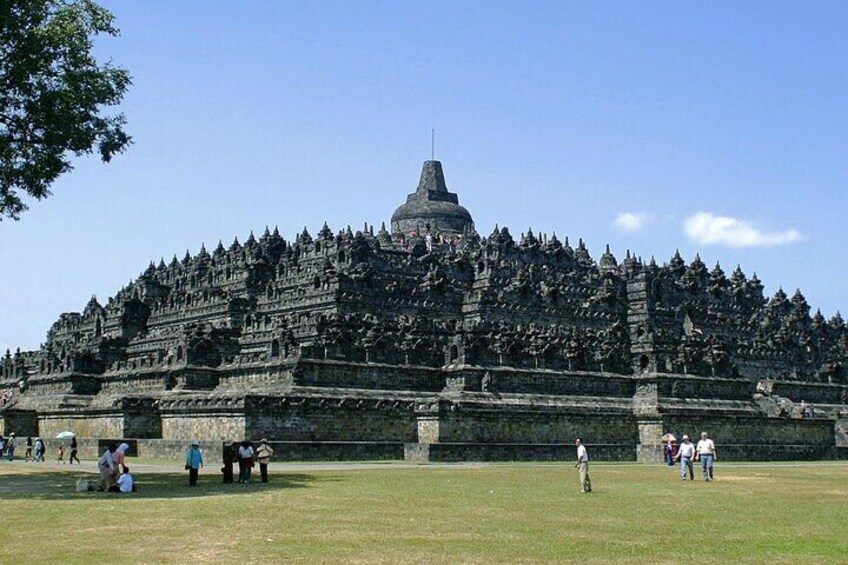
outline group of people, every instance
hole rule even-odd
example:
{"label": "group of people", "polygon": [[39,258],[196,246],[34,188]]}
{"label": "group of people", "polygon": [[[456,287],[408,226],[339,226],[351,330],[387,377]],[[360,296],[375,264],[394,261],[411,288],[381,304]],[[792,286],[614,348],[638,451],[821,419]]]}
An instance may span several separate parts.
{"label": "group of people", "polygon": [[11,404],[14,399],[15,392],[14,389],[9,388],[4,390],[0,396],[0,408],[4,408],[7,404]]}
{"label": "group of people", "polygon": [[130,493],[135,491],[135,481],[126,462],[126,453],[129,448],[128,443],[122,443],[117,446],[111,444],[107,447],[97,463],[100,477],[100,485],[98,490],[103,491],[122,493]]}
{"label": "group of people", "polygon": [[[669,438],[665,447],[665,454],[667,465],[672,466],[679,461],[681,468],[681,480],[686,480],[687,472],[690,480],[694,480],[694,461],[700,461],[702,469],[702,477],[704,481],[712,481],[714,477],[713,470],[713,464],[717,457],[715,444],[706,432],[702,432],[700,441],[696,445],[691,442],[688,435],[683,435],[681,445],[677,445],[676,440]],[[575,441],[577,457],[575,466],[578,470],[579,479],[581,486],[581,493],[592,493],[592,484],[589,476],[588,465],[589,459],[587,450],[578,437]]]}
{"label": "group of people", "polygon": [[[47,449],[44,440],[40,437],[34,437],[28,436],[25,441],[24,461],[44,462]],[[14,432],[11,432],[7,438],[0,434],[0,460],[6,459],[10,461],[14,460],[14,456],[17,445],[17,439]],[[70,445],[70,452],[69,463],[73,464],[75,460],[79,464],[81,463],[78,454],[78,446],[76,437],[72,437]],[[62,442],[57,450],[57,463],[64,463],[65,446]]]}
{"label": "group of people", "polygon": [[685,481],[688,473],[689,480],[694,480],[694,462],[700,461],[702,470],[702,480],[707,481],[712,481],[714,476],[713,471],[714,461],[718,459],[715,444],[706,432],[701,432],[701,438],[696,445],[692,443],[689,436],[684,434],[680,445],[678,446],[674,438],[669,438],[665,447],[665,454],[666,462],[670,467],[679,462],[681,471],[681,480]]}
{"label": "group of people", "polygon": [[[229,446],[225,446],[223,454],[223,465],[222,469],[224,483],[231,483],[235,482],[246,484],[251,482],[252,470],[258,462],[262,484],[268,482],[268,466],[274,451],[268,443],[266,438],[261,438],[258,446],[254,447],[251,441],[247,440],[236,442]],[[203,456],[199,441],[193,441],[186,453],[185,470],[189,471],[189,486],[196,486],[199,471],[203,466]],[[234,479],[232,464],[238,462],[238,478]]]}

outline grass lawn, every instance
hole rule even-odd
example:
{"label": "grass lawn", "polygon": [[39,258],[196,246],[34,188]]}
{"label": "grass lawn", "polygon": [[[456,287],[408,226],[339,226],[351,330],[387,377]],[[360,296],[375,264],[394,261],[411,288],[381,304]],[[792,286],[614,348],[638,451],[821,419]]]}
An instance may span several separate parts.
{"label": "grass lawn", "polygon": [[718,464],[714,483],[680,481],[678,471],[659,465],[593,465],[590,471],[595,493],[581,496],[575,469],[567,465],[393,466],[377,469],[313,470],[303,466],[291,471],[273,470],[271,484],[222,485],[211,465],[200,477],[201,486],[190,490],[184,473],[136,474],[142,491],[132,495],[73,492],[75,479],[83,474],[53,465],[0,464],[0,563],[100,563],[108,560],[141,563],[297,562],[302,563],[649,563],[745,563],[796,564],[848,563],[848,463],[786,464]]}

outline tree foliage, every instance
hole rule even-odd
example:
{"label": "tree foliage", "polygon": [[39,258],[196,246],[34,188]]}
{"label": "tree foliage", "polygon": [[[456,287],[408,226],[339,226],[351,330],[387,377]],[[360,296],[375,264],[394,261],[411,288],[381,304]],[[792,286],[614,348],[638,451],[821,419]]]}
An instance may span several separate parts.
{"label": "tree foliage", "polygon": [[21,198],[27,196],[40,200],[50,195],[50,186],[61,174],[72,170],[70,158],[97,151],[104,162],[109,162],[114,155],[124,151],[132,141],[124,130],[126,121],[123,113],[107,116],[102,114],[104,107],[118,105],[131,82],[129,73],[111,62],[99,63],[92,54],[92,40],[99,34],[118,36],[112,13],[90,0],[0,0],[0,218],[18,219],[27,206]]}

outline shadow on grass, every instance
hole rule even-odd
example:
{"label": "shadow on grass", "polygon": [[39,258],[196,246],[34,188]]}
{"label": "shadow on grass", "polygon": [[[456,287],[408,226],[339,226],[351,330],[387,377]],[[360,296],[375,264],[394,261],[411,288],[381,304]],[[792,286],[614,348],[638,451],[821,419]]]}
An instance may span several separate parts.
{"label": "shadow on grass", "polygon": [[133,473],[139,491],[129,494],[101,492],[76,492],[76,481],[81,478],[87,479],[93,484],[98,484],[98,477],[90,473],[78,473],[61,470],[51,472],[29,473],[3,473],[0,477],[0,500],[19,499],[58,500],[62,501],[95,498],[123,498],[166,499],[238,495],[254,495],[278,490],[308,488],[312,483],[342,480],[338,477],[323,475],[319,476],[302,473],[278,473],[270,475],[268,483],[262,483],[257,479],[247,484],[233,483],[223,485],[221,475],[201,475],[195,488],[188,486],[188,473]]}

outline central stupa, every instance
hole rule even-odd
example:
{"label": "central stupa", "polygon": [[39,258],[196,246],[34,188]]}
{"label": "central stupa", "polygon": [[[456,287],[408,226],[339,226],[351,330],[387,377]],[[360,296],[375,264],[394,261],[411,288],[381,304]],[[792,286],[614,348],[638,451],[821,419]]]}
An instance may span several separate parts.
{"label": "central stupa", "polygon": [[418,187],[414,193],[408,195],[406,203],[397,208],[391,219],[392,233],[397,234],[413,235],[428,233],[464,233],[473,229],[474,225],[471,215],[463,206],[459,205],[457,195],[448,191],[441,163],[435,160],[429,160],[424,162]]}

